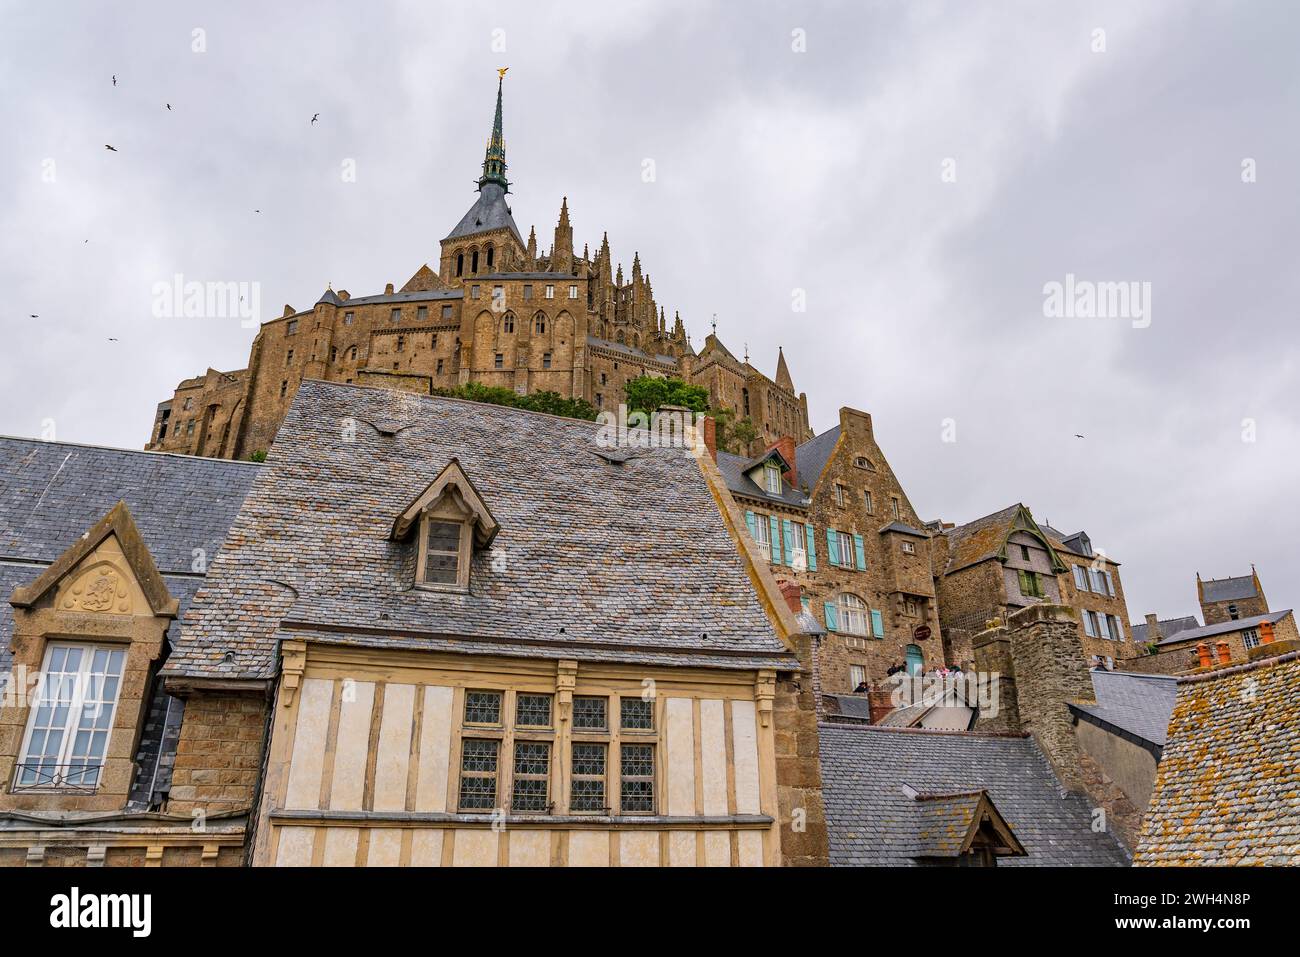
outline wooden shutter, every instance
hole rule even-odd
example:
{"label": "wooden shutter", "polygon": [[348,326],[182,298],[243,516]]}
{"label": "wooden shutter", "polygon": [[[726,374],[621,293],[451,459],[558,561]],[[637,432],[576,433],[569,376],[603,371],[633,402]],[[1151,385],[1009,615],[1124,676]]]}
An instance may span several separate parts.
{"label": "wooden shutter", "polygon": [[775,515],[769,515],[771,559],[772,564],[780,564],[782,561],[782,545],[780,523],[779,518]]}
{"label": "wooden shutter", "polygon": [[872,632],[875,637],[879,638],[883,638],[884,634],[883,621],[882,613],[876,609],[871,609],[870,613],[871,617]]}
{"label": "wooden shutter", "polygon": [[747,511],[745,513],[745,518],[751,538],[757,541],[756,526],[756,519],[753,511]]}
{"label": "wooden shutter", "polygon": [[837,610],[833,601],[825,601],[824,608],[825,623],[827,630],[833,632],[838,630]]}
{"label": "wooden shutter", "polygon": [[866,570],[866,565],[864,545],[864,541],[862,535],[854,534],[853,538],[857,570]]}
{"label": "wooden shutter", "polygon": [[785,564],[792,567],[793,566],[794,540],[793,521],[785,518],[782,522]]}
{"label": "wooden shutter", "polygon": [[828,528],[826,532],[828,547],[828,562],[835,567],[839,564],[839,558],[837,538],[837,534],[834,529]]}
{"label": "wooden shutter", "polygon": [[817,571],[815,544],[815,533],[814,526],[810,524],[805,524],[806,541],[807,559],[808,571]]}

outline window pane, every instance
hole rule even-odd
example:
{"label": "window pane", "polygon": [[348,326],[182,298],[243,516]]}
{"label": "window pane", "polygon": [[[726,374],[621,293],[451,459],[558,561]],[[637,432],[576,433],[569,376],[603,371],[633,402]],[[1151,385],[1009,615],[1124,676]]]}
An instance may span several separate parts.
{"label": "window pane", "polygon": [[627,730],[653,730],[653,702],[637,698],[625,698],[620,698],[621,716],[621,728]]}
{"label": "window pane", "polygon": [[607,699],[600,697],[575,697],[573,704],[573,725],[575,729],[586,730],[606,730],[608,726],[607,721]]}
{"label": "window pane", "polygon": [[581,812],[602,812],[607,810],[605,798],[606,745],[601,743],[573,743],[572,748],[572,776],[570,810]]}
{"label": "window pane", "polygon": [[654,758],[652,745],[624,744],[621,748],[622,761],[621,772],[621,808],[624,813],[653,812],[654,808],[653,790]]}
{"label": "window pane", "polygon": [[479,724],[500,724],[502,696],[501,692],[468,691],[466,695],[465,706],[465,722]]}
{"label": "window pane", "polygon": [[462,747],[462,770],[459,802],[462,809],[491,809],[495,807],[497,762],[499,741],[490,740],[466,739]]}
{"label": "window pane", "polygon": [[514,775],[511,808],[515,812],[548,811],[548,796],[550,744],[543,742],[517,742],[515,747]]}
{"label": "window pane", "polygon": [[455,523],[430,521],[428,525],[428,536],[427,543],[430,551],[459,552],[460,525]]}
{"label": "window pane", "polygon": [[518,694],[516,700],[516,725],[539,727],[547,727],[551,726],[552,696],[543,694]]}

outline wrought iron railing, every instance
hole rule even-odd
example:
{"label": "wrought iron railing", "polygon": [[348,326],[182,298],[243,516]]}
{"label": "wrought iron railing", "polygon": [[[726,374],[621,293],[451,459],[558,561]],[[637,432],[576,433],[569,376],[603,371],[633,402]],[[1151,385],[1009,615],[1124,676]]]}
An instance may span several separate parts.
{"label": "wrought iron railing", "polygon": [[67,764],[61,765],[36,762],[16,764],[13,791],[44,790],[79,791],[94,792],[99,784],[101,765],[97,763]]}

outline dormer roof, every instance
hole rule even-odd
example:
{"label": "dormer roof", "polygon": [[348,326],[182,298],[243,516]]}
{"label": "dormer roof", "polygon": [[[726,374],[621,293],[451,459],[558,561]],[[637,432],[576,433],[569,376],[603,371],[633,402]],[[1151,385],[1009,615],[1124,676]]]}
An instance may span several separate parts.
{"label": "dormer roof", "polygon": [[457,459],[453,458],[432,482],[419,493],[394,521],[392,535],[393,540],[401,540],[406,537],[424,512],[435,507],[449,496],[473,519],[475,543],[478,548],[485,548],[492,542],[500,528],[498,523]]}

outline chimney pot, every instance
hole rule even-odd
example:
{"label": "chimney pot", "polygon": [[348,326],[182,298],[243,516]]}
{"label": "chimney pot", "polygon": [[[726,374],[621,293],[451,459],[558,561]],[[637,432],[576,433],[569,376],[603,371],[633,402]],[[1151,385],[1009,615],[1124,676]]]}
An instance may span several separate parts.
{"label": "chimney pot", "polygon": [[1203,642],[1197,645],[1197,652],[1199,660],[1199,666],[1203,668],[1209,668],[1213,666],[1213,660],[1211,656],[1209,646]]}
{"label": "chimney pot", "polygon": [[1153,613],[1148,613],[1144,616],[1147,627],[1146,637],[1148,642],[1159,641],[1164,637],[1160,629],[1157,615]]}
{"label": "chimney pot", "polygon": [[889,714],[894,710],[892,690],[872,690],[868,692],[869,720],[871,724],[878,724]]}
{"label": "chimney pot", "polygon": [[709,452],[710,456],[716,461],[718,452],[717,448],[716,431],[716,421],[712,415],[705,415],[703,421],[704,443]]}
{"label": "chimney pot", "polygon": [[1273,642],[1275,638],[1273,622],[1263,621],[1259,628],[1261,644],[1267,644]]}
{"label": "chimney pot", "polygon": [[1223,666],[1228,666],[1231,662],[1231,657],[1229,645],[1226,640],[1221,640],[1216,643],[1216,648],[1219,664]]}

